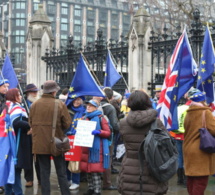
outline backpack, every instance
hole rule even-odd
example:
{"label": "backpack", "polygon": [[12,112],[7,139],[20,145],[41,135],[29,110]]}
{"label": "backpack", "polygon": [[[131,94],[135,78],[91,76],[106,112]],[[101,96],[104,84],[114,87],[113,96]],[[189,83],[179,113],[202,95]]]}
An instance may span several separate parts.
{"label": "backpack", "polygon": [[141,193],[142,191],[142,184],[141,177],[143,176],[143,172],[144,156],[151,174],[156,179],[161,182],[165,182],[169,180],[177,171],[178,165],[178,154],[174,139],[169,135],[168,131],[163,130],[157,127],[157,120],[155,120],[151,125],[150,129],[147,135],[143,141],[142,142],[139,149],[139,158],[141,167],[140,180],[141,184],[140,182]]}

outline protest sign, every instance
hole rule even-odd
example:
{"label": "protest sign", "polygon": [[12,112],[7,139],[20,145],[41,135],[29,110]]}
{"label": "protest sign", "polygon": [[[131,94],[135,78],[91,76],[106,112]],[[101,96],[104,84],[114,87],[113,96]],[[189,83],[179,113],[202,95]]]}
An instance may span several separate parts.
{"label": "protest sign", "polygon": [[68,136],[70,144],[70,149],[69,151],[65,153],[65,160],[68,161],[80,161],[81,157],[81,147],[79,146],[74,146],[74,138],[75,136],[73,135],[69,135],[71,136]]}
{"label": "protest sign", "polygon": [[79,120],[77,124],[77,126],[76,131],[77,131],[75,136],[74,143],[75,146],[92,147],[94,139],[94,135],[91,134],[92,131],[95,130],[97,121],[96,123],[96,121]]}

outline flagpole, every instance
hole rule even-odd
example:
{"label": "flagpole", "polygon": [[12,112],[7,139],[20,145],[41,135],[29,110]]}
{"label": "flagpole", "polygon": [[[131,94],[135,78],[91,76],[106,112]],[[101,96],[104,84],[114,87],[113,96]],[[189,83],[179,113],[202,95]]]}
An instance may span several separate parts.
{"label": "flagpole", "polygon": [[90,70],[91,72],[92,70],[93,75],[97,82],[98,82],[99,86],[102,86],[95,73],[93,72],[95,71],[91,69],[89,64],[87,60],[83,54],[84,53],[80,52],[85,61],[87,65]]}
{"label": "flagpole", "polygon": [[[120,72],[119,72],[122,77],[123,80],[128,90],[129,88],[129,87],[123,75],[121,69]],[[110,50],[108,48],[108,52],[110,52],[110,54],[114,63],[115,66],[117,64],[114,57],[113,56]]]}
{"label": "flagpole", "polygon": [[27,114],[29,115],[29,108],[27,103],[24,97],[24,95],[21,87],[19,81],[18,83],[18,87],[20,91],[20,93],[23,99],[23,102],[25,106]]}

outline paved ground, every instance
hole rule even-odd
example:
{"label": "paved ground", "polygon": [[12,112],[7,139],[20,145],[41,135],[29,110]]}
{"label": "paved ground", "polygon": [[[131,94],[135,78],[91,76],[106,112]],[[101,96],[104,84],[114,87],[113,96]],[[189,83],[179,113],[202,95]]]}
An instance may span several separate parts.
{"label": "paved ground", "polygon": [[[175,175],[170,181],[169,184],[169,189],[167,194],[170,195],[186,195],[188,194],[186,188],[185,188],[182,186],[178,186],[176,180],[177,179]],[[61,194],[58,188],[58,184],[55,172],[54,166],[52,166],[51,177],[51,191],[52,189],[51,195],[61,195]],[[24,186],[25,182],[22,178],[22,181],[24,192],[25,195],[41,195],[40,186],[37,185],[37,181],[35,178],[34,185],[32,188],[25,188]],[[205,193],[205,195],[215,195],[215,177],[210,177],[207,189]],[[80,189],[75,191],[71,191],[71,195],[82,195],[87,189],[87,184],[86,182],[82,182],[80,186]],[[117,195],[120,194],[116,191],[104,191],[103,190],[102,195]],[[117,181],[117,175],[112,175],[112,180],[115,185]],[[119,165],[117,168],[120,169]],[[22,177],[23,179],[23,174]]]}

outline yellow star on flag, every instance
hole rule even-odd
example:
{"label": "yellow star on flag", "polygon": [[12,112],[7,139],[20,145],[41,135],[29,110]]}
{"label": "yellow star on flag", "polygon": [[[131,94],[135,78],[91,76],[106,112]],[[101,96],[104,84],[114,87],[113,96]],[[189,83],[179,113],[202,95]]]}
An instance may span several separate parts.
{"label": "yellow star on flag", "polygon": [[71,92],[75,91],[74,90],[74,87],[70,87],[69,90]]}
{"label": "yellow star on flag", "polygon": [[107,73],[105,73],[105,76],[107,76]]}
{"label": "yellow star on flag", "polygon": [[201,55],[201,59],[203,56],[203,52]]}
{"label": "yellow star on flag", "polygon": [[202,60],[201,64],[204,65],[206,64],[206,61],[204,60]]}
{"label": "yellow star on flag", "polygon": [[212,80],[210,79],[206,80],[209,82],[207,83],[212,83]]}
{"label": "yellow star on flag", "polygon": [[206,70],[207,69],[203,68],[202,67],[201,72],[205,73],[203,72],[206,72]]}
{"label": "yellow star on flag", "polygon": [[176,100],[176,96],[175,94],[173,99],[174,99],[175,102]]}
{"label": "yellow star on flag", "polygon": [[73,98],[74,98],[78,95],[75,94],[70,97]]}
{"label": "yellow star on flag", "polygon": [[202,84],[205,85],[205,81],[203,81]]}
{"label": "yellow star on flag", "polygon": [[199,81],[201,78],[201,76],[198,76]]}

